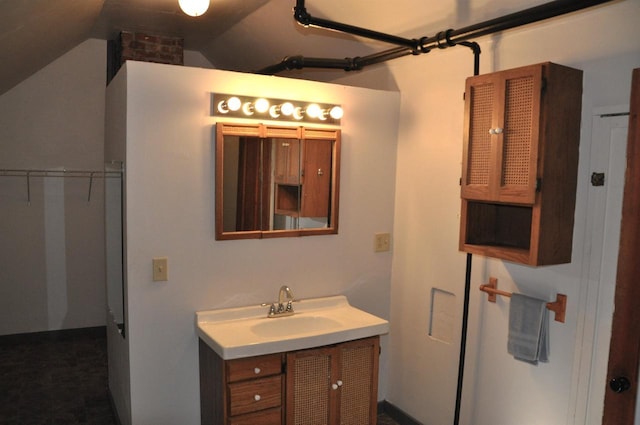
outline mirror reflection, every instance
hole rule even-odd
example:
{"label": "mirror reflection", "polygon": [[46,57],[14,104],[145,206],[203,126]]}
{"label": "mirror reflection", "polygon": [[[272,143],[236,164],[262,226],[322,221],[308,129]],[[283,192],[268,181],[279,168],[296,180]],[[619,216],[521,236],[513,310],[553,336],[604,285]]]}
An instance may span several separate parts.
{"label": "mirror reflection", "polygon": [[302,127],[279,127],[218,123],[216,130],[216,239],[230,239],[309,235],[337,233],[339,170],[340,131],[333,129],[317,129]]}

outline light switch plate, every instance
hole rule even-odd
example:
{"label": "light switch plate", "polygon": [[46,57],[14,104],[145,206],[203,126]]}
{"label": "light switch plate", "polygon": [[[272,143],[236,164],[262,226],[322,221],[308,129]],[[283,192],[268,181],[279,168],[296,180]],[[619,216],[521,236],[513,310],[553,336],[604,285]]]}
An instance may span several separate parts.
{"label": "light switch plate", "polygon": [[152,259],[153,267],[153,281],[168,281],[168,259],[165,257],[158,257]]}
{"label": "light switch plate", "polygon": [[374,252],[382,252],[390,250],[390,233],[378,233],[374,235]]}

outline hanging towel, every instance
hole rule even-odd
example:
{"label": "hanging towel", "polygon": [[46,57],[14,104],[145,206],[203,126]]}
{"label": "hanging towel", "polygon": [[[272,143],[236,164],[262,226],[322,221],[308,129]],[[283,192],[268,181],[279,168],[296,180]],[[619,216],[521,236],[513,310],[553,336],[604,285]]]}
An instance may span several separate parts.
{"label": "hanging towel", "polygon": [[511,298],[509,316],[508,352],[517,359],[523,361],[536,365],[540,362],[548,362],[549,352],[548,311],[546,307],[546,301],[530,297],[525,295],[514,293]]}

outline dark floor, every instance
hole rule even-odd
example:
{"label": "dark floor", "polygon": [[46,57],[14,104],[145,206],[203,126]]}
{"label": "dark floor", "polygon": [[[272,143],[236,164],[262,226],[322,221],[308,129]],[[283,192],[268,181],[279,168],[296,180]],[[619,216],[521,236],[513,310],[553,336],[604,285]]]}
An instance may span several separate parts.
{"label": "dark floor", "polygon": [[[80,424],[103,425],[116,425],[107,393],[107,363],[105,328],[93,328],[85,330],[57,333],[46,333],[23,336],[0,336],[0,425],[75,425]],[[381,414],[378,418],[378,425],[399,425],[387,415]]]}
{"label": "dark floor", "polygon": [[73,425],[80,424],[103,425],[116,425],[107,393],[107,369],[105,328],[94,328],[85,330],[59,333],[48,333],[0,337],[0,425]]}
{"label": "dark floor", "polygon": [[378,415],[378,418],[377,425],[400,425],[395,421],[390,417],[386,414],[382,413]]}

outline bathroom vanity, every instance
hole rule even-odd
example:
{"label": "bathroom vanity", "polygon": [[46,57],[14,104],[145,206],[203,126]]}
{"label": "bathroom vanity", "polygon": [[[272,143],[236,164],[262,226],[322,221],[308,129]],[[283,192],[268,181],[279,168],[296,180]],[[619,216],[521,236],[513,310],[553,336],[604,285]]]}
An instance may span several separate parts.
{"label": "bathroom vanity", "polygon": [[378,367],[380,350],[379,335],[388,332],[388,322],[349,305],[345,297],[339,296],[302,301],[297,306],[295,315],[279,318],[267,318],[265,307],[249,307],[198,312],[196,318],[199,341],[201,408],[201,424],[206,425],[289,425],[311,423],[328,424],[376,424]]}
{"label": "bathroom vanity", "polygon": [[310,349],[225,361],[200,339],[199,344],[201,401],[201,416],[203,425],[270,425],[311,423],[336,424],[375,424],[376,417],[379,344],[379,336]]}

